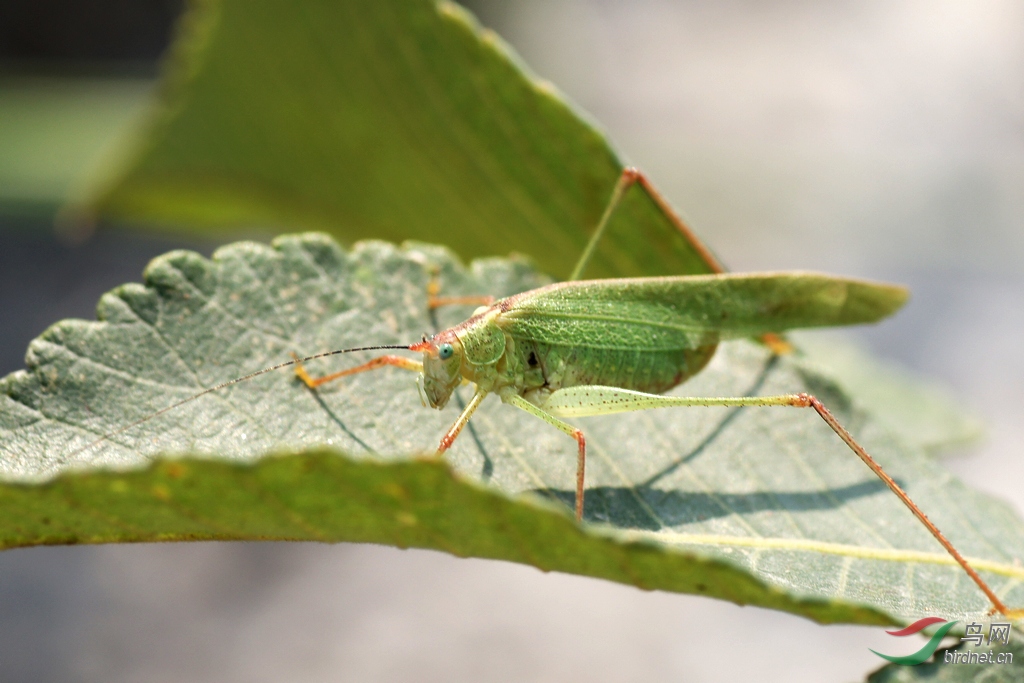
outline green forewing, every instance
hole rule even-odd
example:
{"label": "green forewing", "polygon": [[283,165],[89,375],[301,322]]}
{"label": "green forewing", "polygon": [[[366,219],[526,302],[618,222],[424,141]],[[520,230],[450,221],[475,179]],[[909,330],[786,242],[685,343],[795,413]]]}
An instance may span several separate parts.
{"label": "green forewing", "polygon": [[876,322],[898,310],[908,298],[907,290],[902,287],[810,273],[759,273],[585,281],[556,284],[513,298],[510,309],[499,318],[499,323],[511,336],[544,343],[577,347],[655,351],[697,347],[721,340],[755,336],[799,328],[849,325]]}

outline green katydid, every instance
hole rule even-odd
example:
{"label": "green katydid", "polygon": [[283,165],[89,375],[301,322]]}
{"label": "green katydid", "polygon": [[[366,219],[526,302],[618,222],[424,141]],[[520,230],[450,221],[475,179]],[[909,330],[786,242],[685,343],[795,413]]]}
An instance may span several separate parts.
{"label": "green katydid", "polygon": [[[432,288],[428,302],[432,308],[447,304],[483,304],[469,320],[410,345],[369,346],[331,351],[293,360],[214,386],[101,437],[81,450],[214,391],[291,365],[310,390],[345,376],[389,366],[418,372],[423,403],[441,410],[461,383],[475,383],[475,392],[439,443],[438,457],[449,449],[488,393],[533,415],[577,440],[575,517],[582,521],[585,504],[586,439],[582,431],[562,419],[665,407],[696,406],[784,406],[813,408],[832,429],[901,500],[976,583],[999,613],[1011,613],[989,586],[899,486],[814,397],[807,394],[729,397],[680,397],[660,395],[703,370],[722,340],[757,336],[779,353],[789,348],[776,334],[795,328],[846,325],[879,321],[902,307],[908,292],[902,287],[808,273],[727,274],[640,172],[627,168],[572,275],[573,279],[494,301],[481,297],[440,298]],[[702,259],[710,274],[578,281],[619,202],[633,183],[641,184]],[[422,361],[387,354],[358,366],[318,378],[310,377],[302,363],[331,355],[382,349],[401,349],[422,353]]]}

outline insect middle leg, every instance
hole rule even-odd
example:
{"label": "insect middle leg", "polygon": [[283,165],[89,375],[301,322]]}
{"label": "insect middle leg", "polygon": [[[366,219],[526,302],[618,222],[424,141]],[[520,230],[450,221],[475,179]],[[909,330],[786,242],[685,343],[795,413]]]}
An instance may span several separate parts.
{"label": "insect middle leg", "polygon": [[584,509],[584,491],[586,456],[586,441],[583,432],[577,428],[557,418],[531,403],[521,396],[511,391],[502,396],[502,400],[523,410],[547,422],[575,439],[578,445],[576,485],[575,504],[575,516],[577,521],[581,521]]}
{"label": "insect middle leg", "polygon": [[494,302],[494,297],[489,295],[478,295],[446,297],[439,296],[441,288],[438,273],[435,268],[427,285],[427,300],[428,308],[432,311],[438,308],[449,305],[465,305],[488,306]]}

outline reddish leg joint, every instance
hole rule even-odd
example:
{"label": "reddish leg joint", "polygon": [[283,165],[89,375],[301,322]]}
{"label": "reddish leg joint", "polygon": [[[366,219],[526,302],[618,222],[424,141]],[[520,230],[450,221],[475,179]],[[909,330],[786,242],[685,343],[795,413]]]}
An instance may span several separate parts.
{"label": "reddish leg joint", "polygon": [[815,404],[823,408],[822,404],[814,397],[805,393],[800,393],[795,395],[795,400],[793,404],[796,407],[810,407]]}
{"label": "reddish leg joint", "polygon": [[[637,168],[627,167],[622,172],[616,192],[619,196],[623,196],[632,184],[639,184],[699,256],[712,273],[725,273],[726,269],[683,220],[681,216],[673,209],[667,200],[654,186],[644,173]],[[785,355],[792,352],[793,348],[784,338],[776,334],[768,333],[761,336],[761,340],[775,355]]]}
{"label": "reddish leg joint", "polygon": [[667,200],[655,187],[642,171],[633,167],[628,167],[623,170],[620,182],[623,194],[634,182],[640,184],[650,197],[658,206],[701,258],[713,273],[725,273],[726,269],[702,242],[697,237],[681,217],[670,205]]}
{"label": "reddish leg joint", "polygon": [[438,447],[438,454],[442,453],[451,447],[451,446],[459,434],[461,429],[454,431],[450,431],[443,436]]}

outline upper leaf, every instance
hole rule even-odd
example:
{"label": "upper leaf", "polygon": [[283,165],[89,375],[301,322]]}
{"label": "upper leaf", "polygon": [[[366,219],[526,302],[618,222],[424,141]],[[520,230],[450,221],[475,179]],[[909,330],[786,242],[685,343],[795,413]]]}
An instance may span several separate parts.
{"label": "upper leaf", "polygon": [[[465,258],[519,251],[533,256],[544,271],[564,278],[569,273],[607,203],[623,165],[603,135],[547,83],[535,79],[496,34],[481,29],[467,12],[451,2],[352,0],[345,1],[207,0],[195,3],[184,20],[167,68],[160,104],[127,167],[95,202],[101,213],[160,221],[172,228],[193,230],[256,224],[306,225],[326,230],[345,241],[369,237],[398,240],[411,238],[449,244]],[[586,273],[592,277],[701,273],[710,271],[648,196],[636,185],[627,195]]]}
{"label": "upper leaf", "polygon": [[[109,155],[121,132],[142,113],[152,88],[150,82],[132,79],[13,78],[5,73],[0,75],[0,212],[6,215],[17,214],[52,216],[58,208],[69,200],[86,172],[91,171]],[[3,221],[0,229],[9,229],[11,221]]]}
{"label": "upper leaf", "polygon": [[[586,526],[575,526],[568,508],[574,486],[575,442],[498,399],[487,399],[445,459],[455,474],[433,461],[408,461],[406,453],[429,453],[459,412],[456,400],[440,413],[421,407],[412,374],[392,368],[354,376],[311,393],[287,371],[270,373],[198,399],[84,450],[95,438],[214,385],[301,354],[370,344],[411,343],[435,329],[426,308],[426,284],[439,267],[445,293],[509,295],[547,282],[521,261],[487,260],[465,269],[445,250],[415,244],[401,249],[373,241],[346,253],[322,235],[279,238],[272,247],[243,243],[219,249],[212,262],[189,252],[172,252],[149,265],[144,285],[126,285],[101,298],[97,322],[63,321],[30,344],[27,369],[0,380],[0,470],[11,483],[0,487],[0,545],[216,538],[372,541],[506,559],[656,588],[699,593],[796,612],[824,621],[908,621],[926,615],[960,619],[983,616],[989,607],[983,596],[904,507],[812,412],[792,409],[670,409],[579,420],[589,444]],[[711,396],[807,391],[819,395],[1013,607],[1024,604],[1024,527],[1007,506],[969,490],[863,408],[828,376],[797,357],[775,357],[755,343],[727,342],[703,372],[675,392]],[[230,462],[177,461],[132,473],[99,472],[98,466],[140,467],[160,455],[220,457]],[[337,359],[309,371],[325,372],[363,362],[366,357]],[[440,324],[448,327],[470,311],[445,310]],[[313,449],[316,457],[263,458]]]}

